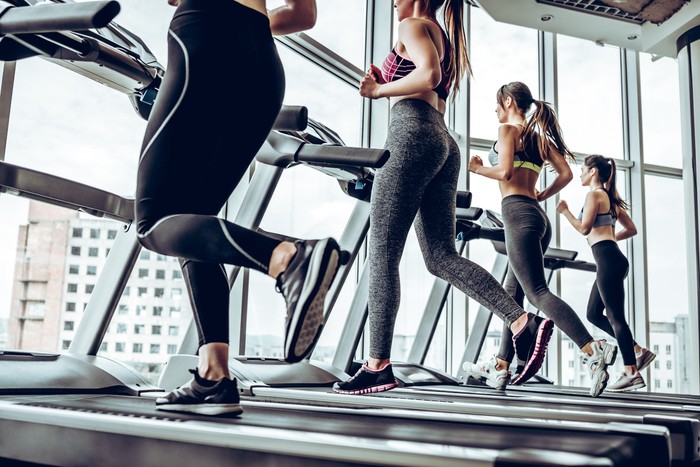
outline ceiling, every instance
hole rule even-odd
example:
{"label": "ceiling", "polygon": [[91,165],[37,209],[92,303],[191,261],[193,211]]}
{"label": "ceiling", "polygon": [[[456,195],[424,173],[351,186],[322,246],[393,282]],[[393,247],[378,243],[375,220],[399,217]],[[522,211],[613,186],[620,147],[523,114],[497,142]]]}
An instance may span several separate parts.
{"label": "ceiling", "polygon": [[590,40],[600,44],[608,44],[661,56],[676,57],[676,39],[690,28],[700,25],[700,0],[470,0],[497,21]]}

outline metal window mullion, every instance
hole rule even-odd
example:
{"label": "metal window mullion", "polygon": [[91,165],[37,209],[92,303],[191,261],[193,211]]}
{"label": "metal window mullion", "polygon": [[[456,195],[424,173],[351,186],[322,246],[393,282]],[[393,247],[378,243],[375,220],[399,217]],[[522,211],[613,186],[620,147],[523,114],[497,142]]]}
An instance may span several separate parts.
{"label": "metal window mullion", "polygon": [[648,345],[650,339],[648,293],[646,220],[644,166],[639,61],[639,52],[620,48],[623,144],[624,159],[632,162],[629,172],[629,193],[627,197],[631,206],[630,216],[638,229],[638,234],[629,240],[628,257],[630,264],[628,303],[630,323],[636,341],[641,345]]}
{"label": "metal window mullion", "polygon": [[10,113],[14,87],[14,83],[16,66],[16,62],[12,61],[8,61],[3,63],[0,91],[0,161],[4,161],[7,145],[7,141]]}

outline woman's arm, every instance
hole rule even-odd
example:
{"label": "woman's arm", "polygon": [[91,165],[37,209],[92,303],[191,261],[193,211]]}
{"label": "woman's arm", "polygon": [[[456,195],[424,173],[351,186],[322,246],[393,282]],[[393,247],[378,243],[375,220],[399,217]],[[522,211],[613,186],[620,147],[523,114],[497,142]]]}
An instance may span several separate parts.
{"label": "woman's arm", "polygon": [[428,27],[424,21],[413,18],[407,18],[399,23],[399,40],[404,46],[411,60],[415,64],[416,68],[403,78],[388,83],[380,84],[371,72],[366,74],[360,86],[360,94],[364,97],[372,98],[395,97],[404,96],[432,90],[438,85],[441,79],[441,71],[438,51],[430,34]]}
{"label": "woman's arm", "polygon": [[285,0],[286,5],[274,9],[268,12],[271,30],[274,35],[284,35],[311,29],[316,23],[316,0]]}
{"label": "woman's arm", "polygon": [[618,209],[617,218],[619,222],[623,229],[615,233],[615,237],[616,241],[624,240],[633,236],[637,234],[637,230],[636,226],[625,209]]}
{"label": "woman's arm", "polygon": [[551,152],[547,160],[552,166],[557,174],[557,176],[553,182],[546,188],[538,194],[537,201],[543,201],[561,191],[573,178],[573,174],[569,165],[564,156],[559,153],[550,146],[550,150]]}
{"label": "woman's arm", "polygon": [[469,170],[475,173],[491,179],[502,181],[507,181],[511,179],[514,172],[514,161],[515,141],[518,133],[514,125],[504,124],[499,127],[497,147],[498,153],[498,165],[491,167],[484,166],[480,158],[476,157],[471,158],[469,162]]}
{"label": "woman's arm", "polygon": [[561,200],[557,205],[557,212],[561,213],[578,232],[585,236],[589,234],[592,229],[598,211],[601,198],[596,192],[589,192],[587,195],[584,203],[582,219],[580,220],[571,213],[565,200]]}

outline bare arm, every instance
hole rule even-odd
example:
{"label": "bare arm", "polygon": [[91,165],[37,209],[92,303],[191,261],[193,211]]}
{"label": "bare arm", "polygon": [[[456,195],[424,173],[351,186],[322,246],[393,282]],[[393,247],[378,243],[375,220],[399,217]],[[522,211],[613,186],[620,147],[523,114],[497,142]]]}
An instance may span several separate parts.
{"label": "bare arm", "polygon": [[617,219],[623,228],[623,229],[615,233],[615,237],[616,241],[624,240],[633,236],[637,234],[637,229],[634,223],[627,212],[627,211],[618,208]]}
{"label": "bare arm", "polygon": [[399,23],[399,40],[404,46],[416,68],[403,78],[388,83],[380,84],[372,74],[368,73],[362,81],[360,87],[360,93],[363,97],[376,98],[405,96],[432,90],[438,85],[441,79],[441,72],[438,51],[433,41],[427,26],[423,21],[411,18],[407,18]]}
{"label": "bare arm", "polygon": [[499,129],[497,148],[498,152],[498,164],[493,167],[486,167],[481,163],[481,159],[471,158],[469,164],[469,170],[475,173],[491,179],[502,181],[506,181],[510,180],[514,172],[514,163],[515,141],[518,133],[514,126],[506,124],[502,124]]}
{"label": "bare arm", "polygon": [[552,166],[557,174],[557,176],[553,182],[546,188],[542,191],[538,193],[537,201],[543,201],[561,191],[573,178],[573,174],[569,165],[563,155],[560,154],[551,148],[552,153],[549,155],[548,161]]}
{"label": "bare arm", "polygon": [[274,9],[269,12],[270,25],[273,35],[285,35],[310,29],[315,25],[317,12],[315,0],[286,0],[286,5]]}
{"label": "bare arm", "polygon": [[561,200],[557,206],[557,211],[562,214],[577,231],[586,237],[591,232],[597,214],[599,209],[601,198],[596,192],[589,192],[587,195],[584,203],[582,219],[580,220],[572,214],[568,207],[567,201]]}

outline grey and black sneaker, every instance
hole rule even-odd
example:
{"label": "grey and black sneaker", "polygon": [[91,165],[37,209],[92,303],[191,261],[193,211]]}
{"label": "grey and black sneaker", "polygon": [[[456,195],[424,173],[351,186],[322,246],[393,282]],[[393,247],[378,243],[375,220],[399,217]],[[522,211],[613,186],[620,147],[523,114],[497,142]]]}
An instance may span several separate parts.
{"label": "grey and black sneaker", "polygon": [[553,321],[549,319],[538,316],[528,312],[528,317],[527,324],[512,338],[518,360],[525,361],[523,370],[510,382],[515,385],[523,384],[538,372],[544,361],[547,346],[552,335],[554,327]]}
{"label": "grey and black sneaker", "polygon": [[653,362],[656,357],[656,354],[643,347],[641,353],[635,353],[636,365],[638,371],[641,372],[646,368]]}
{"label": "grey and black sneaker", "polygon": [[463,362],[463,368],[467,375],[485,383],[489,386],[499,390],[504,390],[511,379],[511,374],[507,369],[499,370],[497,368],[497,360],[495,356],[486,361],[477,363],[467,362]]}
{"label": "grey and black sneaker", "polygon": [[381,392],[395,388],[399,385],[394,376],[391,364],[389,364],[380,370],[374,370],[368,367],[366,363],[347,381],[337,382],[332,386],[334,391],[341,394],[358,395]]}
{"label": "grey and black sneaker", "polygon": [[614,392],[624,392],[631,391],[642,388],[647,387],[639,371],[632,375],[628,374],[623,371],[617,381],[607,386],[607,391]]}
{"label": "grey and black sneaker", "polygon": [[292,363],[300,361],[311,352],[319,336],[324,323],[324,307],[326,295],[339,267],[340,249],[336,241],[330,238],[319,240],[300,240],[295,242],[297,252],[286,269],[277,277],[277,290],[283,294],[287,305],[287,314],[285,328],[284,356],[286,361]]}
{"label": "grey and black sneaker", "polygon": [[188,370],[194,375],[193,379],[164,396],[156,399],[156,409],[161,410],[179,412],[185,412],[206,415],[221,415],[225,414],[234,415],[241,414],[243,410],[240,406],[240,398],[236,380],[226,378],[215,383],[204,379],[199,376],[196,369]]}
{"label": "grey and black sneaker", "polygon": [[618,349],[617,346],[611,345],[604,341],[595,341],[590,344],[593,354],[589,356],[585,354],[579,356],[583,363],[587,366],[591,379],[591,384],[590,395],[597,398],[606,388],[609,377],[607,370],[608,366],[613,364],[616,358]]}

